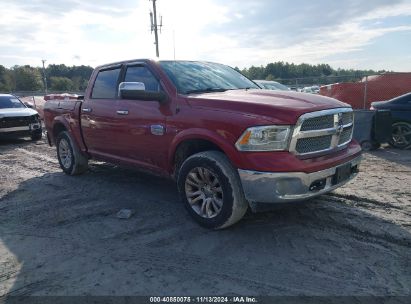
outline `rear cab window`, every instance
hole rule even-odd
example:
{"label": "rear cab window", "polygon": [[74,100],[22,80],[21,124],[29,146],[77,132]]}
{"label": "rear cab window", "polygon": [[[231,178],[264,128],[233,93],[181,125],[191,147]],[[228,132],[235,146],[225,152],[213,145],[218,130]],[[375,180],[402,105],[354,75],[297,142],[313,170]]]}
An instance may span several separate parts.
{"label": "rear cab window", "polygon": [[117,97],[118,83],[120,73],[121,69],[120,67],[116,68],[108,69],[99,71],[94,84],[91,96],[92,99],[114,99]]}

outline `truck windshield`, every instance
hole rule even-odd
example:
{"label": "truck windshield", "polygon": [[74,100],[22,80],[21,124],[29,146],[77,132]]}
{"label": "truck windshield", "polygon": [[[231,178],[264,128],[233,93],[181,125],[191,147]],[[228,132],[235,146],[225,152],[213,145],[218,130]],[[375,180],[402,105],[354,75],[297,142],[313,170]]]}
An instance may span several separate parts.
{"label": "truck windshield", "polygon": [[20,101],[20,100],[13,96],[0,96],[0,109],[15,108],[25,108],[25,107]]}
{"label": "truck windshield", "polygon": [[255,88],[256,89],[260,88],[250,80],[232,68],[221,64],[206,62],[180,61],[160,61],[160,65],[161,67],[176,87],[178,92],[184,94],[196,93],[219,92],[230,90]]}

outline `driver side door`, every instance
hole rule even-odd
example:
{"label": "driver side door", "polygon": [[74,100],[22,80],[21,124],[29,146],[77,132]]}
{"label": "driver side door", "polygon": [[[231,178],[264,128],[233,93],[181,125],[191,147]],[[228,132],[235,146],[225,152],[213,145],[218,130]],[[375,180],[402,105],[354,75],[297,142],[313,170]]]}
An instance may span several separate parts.
{"label": "driver side door", "polygon": [[[170,141],[169,137],[167,133],[166,118],[170,114],[169,103],[163,103],[157,100],[119,99],[117,105],[117,115],[120,121],[122,133],[118,135],[119,148],[122,157],[138,166],[147,168],[147,169],[161,172],[166,166],[168,148]],[[146,91],[159,92],[162,88],[159,80],[146,64],[143,63],[124,66],[123,82],[136,82],[143,83]]]}

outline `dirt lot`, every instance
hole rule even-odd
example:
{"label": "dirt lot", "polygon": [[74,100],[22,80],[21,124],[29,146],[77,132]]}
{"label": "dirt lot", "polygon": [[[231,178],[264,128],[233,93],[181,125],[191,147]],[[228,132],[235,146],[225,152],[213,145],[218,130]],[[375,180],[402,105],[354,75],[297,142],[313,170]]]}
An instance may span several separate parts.
{"label": "dirt lot", "polygon": [[[323,196],[308,203],[282,207],[267,213],[251,214],[236,226],[222,231],[209,231],[200,227],[191,220],[180,202],[173,182],[102,163],[92,163],[90,171],[83,176],[71,177],[64,175],[58,167],[54,149],[41,142],[37,144],[22,140],[0,143],[0,295],[223,295],[411,295],[411,151],[400,151],[387,148],[365,155],[361,173],[356,180],[330,195]],[[135,209],[135,215],[127,220],[116,219],[116,213],[123,208]]]}

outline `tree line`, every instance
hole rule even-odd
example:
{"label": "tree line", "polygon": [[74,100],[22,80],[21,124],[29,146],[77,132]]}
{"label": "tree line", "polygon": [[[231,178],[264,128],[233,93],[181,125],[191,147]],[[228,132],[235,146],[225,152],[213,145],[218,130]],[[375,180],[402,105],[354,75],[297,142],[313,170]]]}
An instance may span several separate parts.
{"label": "tree line", "polygon": [[340,77],[344,79],[344,81],[356,81],[366,75],[370,75],[385,72],[385,71],[364,70],[344,69],[335,69],[327,64],[319,64],[313,65],[304,63],[300,64],[297,64],[285,62],[273,62],[275,63],[270,63],[265,66],[253,66],[240,70],[238,67],[234,68],[249,78],[255,80],[278,80],[287,85],[293,85],[297,83],[304,83],[304,81],[314,83],[320,83],[325,84],[334,82],[336,77]]}
{"label": "tree line", "polygon": [[[251,79],[280,80],[283,84],[294,85],[299,79],[311,77],[314,84],[316,82],[325,84],[333,82],[333,76],[345,76],[344,81],[354,81],[359,79],[365,75],[375,74],[376,72],[372,70],[334,69],[329,64],[319,64],[315,65],[278,62],[270,63],[265,66],[253,66],[240,70],[237,66],[235,69]],[[45,71],[47,82],[47,86],[50,91],[76,91],[80,92],[85,90],[87,86],[88,80],[93,70],[91,66],[67,66],[63,64],[51,64],[46,67]],[[43,69],[39,67],[32,67],[28,65],[22,66],[14,66],[8,69],[0,64],[0,92],[25,91],[44,91],[45,87],[44,80]]]}
{"label": "tree line", "polygon": [[[45,69],[45,73],[47,84],[47,88],[51,91],[62,91],[81,92],[85,90],[93,69],[92,67],[83,65],[79,66],[67,66],[63,64],[50,64]],[[39,67],[32,67],[28,65],[20,66],[14,66],[8,69],[0,64],[0,92],[27,91],[44,91],[45,87],[43,69]]]}

